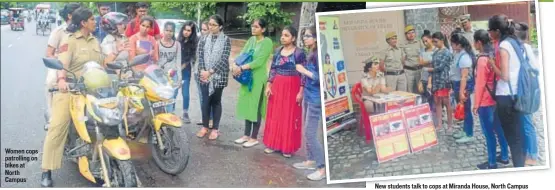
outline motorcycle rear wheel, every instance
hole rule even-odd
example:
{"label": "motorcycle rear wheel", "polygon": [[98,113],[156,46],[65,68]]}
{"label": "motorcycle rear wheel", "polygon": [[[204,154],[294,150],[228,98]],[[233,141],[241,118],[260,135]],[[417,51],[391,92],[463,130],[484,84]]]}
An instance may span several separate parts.
{"label": "motorcycle rear wheel", "polygon": [[187,166],[189,161],[190,153],[189,141],[187,136],[181,136],[177,130],[177,128],[171,127],[162,126],[160,131],[160,135],[164,144],[165,148],[164,150],[160,150],[156,140],[154,131],[152,129],[149,138],[149,143],[151,147],[152,152],[152,156],[157,166],[165,173],[173,175],[177,175],[183,172]]}

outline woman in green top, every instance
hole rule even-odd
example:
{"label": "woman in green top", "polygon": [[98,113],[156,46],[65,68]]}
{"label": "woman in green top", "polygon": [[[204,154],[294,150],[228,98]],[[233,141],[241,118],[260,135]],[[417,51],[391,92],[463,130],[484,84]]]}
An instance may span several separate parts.
{"label": "woman in green top", "polygon": [[266,30],[267,22],[261,18],[253,21],[251,28],[252,36],[243,48],[241,53],[245,53],[254,48],[253,61],[240,67],[236,65],[232,66],[232,71],[234,76],[239,75],[244,70],[251,70],[253,77],[252,91],[249,91],[247,85],[241,85],[239,92],[239,96],[237,104],[237,117],[245,120],[245,131],[244,136],[236,140],[235,143],[242,144],[246,148],[254,146],[258,144],[257,136],[261,123],[261,116],[265,114],[264,98],[263,94],[265,85],[267,81],[268,77],[267,63],[272,52],[273,46],[272,40],[264,36]]}

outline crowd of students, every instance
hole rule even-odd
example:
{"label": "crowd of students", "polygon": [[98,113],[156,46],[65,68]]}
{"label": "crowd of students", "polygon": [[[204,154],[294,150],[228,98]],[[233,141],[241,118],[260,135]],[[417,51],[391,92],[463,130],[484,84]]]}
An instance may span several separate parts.
{"label": "crowd of students", "polygon": [[[498,163],[505,165],[509,164],[511,158],[514,167],[522,167],[526,165],[535,165],[538,160],[538,151],[536,130],[532,120],[532,114],[527,114],[514,108],[518,97],[518,86],[520,68],[523,61],[518,58],[520,53],[535,70],[538,66],[537,58],[528,41],[528,25],[524,23],[518,23],[510,19],[505,15],[496,15],[491,17],[488,22],[488,30],[473,30],[470,20],[470,15],[463,15],[457,18],[457,22],[460,26],[449,35],[438,32],[432,33],[426,29],[421,36],[421,41],[415,40],[415,30],[413,26],[406,26],[405,33],[408,43],[397,47],[397,37],[395,33],[388,33],[385,38],[389,45],[381,59],[375,56],[364,61],[364,68],[365,76],[361,81],[365,96],[397,90],[419,93],[429,105],[434,116],[434,124],[438,130],[445,124],[443,118],[446,117],[447,131],[457,143],[466,143],[474,141],[474,120],[479,119],[486,142],[488,161],[476,166],[481,169],[494,169],[498,167]],[[454,130],[454,122],[453,113],[456,106],[464,106],[464,118],[461,122],[461,130]],[[365,106],[369,112],[374,113],[374,103],[366,99]],[[415,65],[410,57],[415,55],[419,58]],[[498,142],[502,151],[499,157],[496,151]],[[512,40],[521,46],[512,46]],[[420,81],[412,86],[414,80]]]}

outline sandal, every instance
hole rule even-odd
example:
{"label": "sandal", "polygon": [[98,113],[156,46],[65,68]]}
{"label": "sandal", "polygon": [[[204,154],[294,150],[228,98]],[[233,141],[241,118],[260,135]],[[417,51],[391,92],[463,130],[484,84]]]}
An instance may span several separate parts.
{"label": "sandal", "polygon": [[196,135],[197,137],[202,138],[208,133],[208,129],[207,129],[203,127]]}
{"label": "sandal", "polygon": [[263,151],[267,154],[270,154],[274,152],[274,150],[267,148]]}
{"label": "sandal", "polygon": [[214,140],[218,138],[219,134],[217,130],[212,130],[210,136],[209,135],[209,140]]}
{"label": "sandal", "polygon": [[286,158],[290,158],[293,156],[290,154],[285,154],[285,153],[281,155]]}

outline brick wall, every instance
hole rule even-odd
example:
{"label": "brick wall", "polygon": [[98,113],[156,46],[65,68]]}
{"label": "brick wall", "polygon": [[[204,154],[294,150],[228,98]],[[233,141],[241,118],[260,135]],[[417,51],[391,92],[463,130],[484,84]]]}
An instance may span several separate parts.
{"label": "brick wall", "polygon": [[408,25],[414,25],[416,29],[417,37],[420,38],[421,34],[422,36],[424,30],[426,29],[433,33],[437,31],[440,31],[440,24],[438,10],[437,8],[430,8],[426,9],[419,9],[405,10],[404,12],[405,20],[405,24]]}

